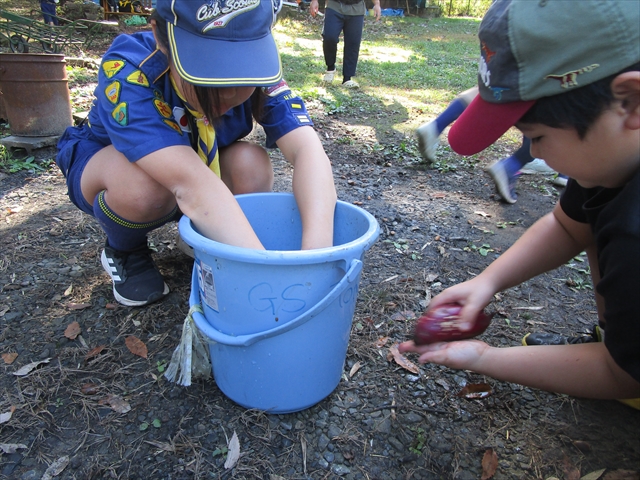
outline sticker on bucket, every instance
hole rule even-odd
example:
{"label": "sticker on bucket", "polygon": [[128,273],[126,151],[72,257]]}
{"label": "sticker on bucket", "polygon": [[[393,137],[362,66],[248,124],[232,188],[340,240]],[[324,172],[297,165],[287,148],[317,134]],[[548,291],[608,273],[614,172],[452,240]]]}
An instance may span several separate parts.
{"label": "sticker on bucket", "polygon": [[218,302],[214,280],[213,271],[209,265],[196,261],[200,281],[199,284],[200,285],[201,297],[202,301],[210,308],[216,311],[219,311],[218,306]]}

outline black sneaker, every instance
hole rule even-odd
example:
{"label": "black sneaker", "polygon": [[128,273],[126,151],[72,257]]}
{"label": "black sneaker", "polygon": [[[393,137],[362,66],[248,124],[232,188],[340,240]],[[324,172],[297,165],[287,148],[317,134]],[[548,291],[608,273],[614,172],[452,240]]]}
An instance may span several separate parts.
{"label": "black sneaker", "polygon": [[562,335],[550,333],[529,333],[522,338],[522,345],[526,346],[543,345],[563,345],[599,342],[603,341],[604,333],[600,327],[596,325],[593,329],[592,332],[581,336],[571,337],[567,337]]}
{"label": "black sneaker", "polygon": [[127,306],[143,306],[158,300],[169,293],[169,288],[151,258],[151,251],[146,245],[130,252],[122,252],[109,247],[107,242],[101,256],[101,262],[104,269],[110,276],[113,282],[113,292],[116,300],[120,303]]}

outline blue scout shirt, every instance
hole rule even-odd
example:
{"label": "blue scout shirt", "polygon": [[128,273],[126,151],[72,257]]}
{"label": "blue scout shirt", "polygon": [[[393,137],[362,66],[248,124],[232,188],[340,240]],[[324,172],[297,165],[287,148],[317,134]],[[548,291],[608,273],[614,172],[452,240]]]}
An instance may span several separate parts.
{"label": "blue scout shirt", "polygon": [[[112,144],[132,163],[156,150],[175,145],[192,145],[189,114],[174,90],[169,79],[167,57],[157,48],[152,32],[144,32],[130,35],[122,35],[116,38],[104,57],[99,73],[94,103],[88,118],[91,131],[97,140],[106,145]],[[303,101],[292,93],[285,81],[277,85],[262,89],[266,96],[260,119],[256,119],[265,129],[267,148],[274,148],[278,139],[300,126],[313,125]],[[248,135],[253,129],[252,98],[215,120],[217,148],[222,148]]]}

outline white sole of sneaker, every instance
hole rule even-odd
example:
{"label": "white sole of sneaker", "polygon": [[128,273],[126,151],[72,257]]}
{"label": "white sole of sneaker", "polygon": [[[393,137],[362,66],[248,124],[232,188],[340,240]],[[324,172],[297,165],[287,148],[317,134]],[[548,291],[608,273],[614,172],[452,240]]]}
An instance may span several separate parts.
{"label": "white sole of sneaker", "polygon": [[439,145],[439,136],[437,132],[435,121],[433,121],[424,124],[416,129],[416,134],[418,141],[419,150],[423,159],[432,163],[436,161],[436,152]]}
{"label": "white sole of sneaker", "polygon": [[[162,294],[156,298],[148,299],[144,301],[135,301],[123,297],[116,291],[114,282],[112,289],[115,298],[117,302],[123,305],[135,307],[138,306],[144,306],[160,299],[167,295],[171,291],[165,281]],[[101,263],[105,271],[111,278],[112,282],[119,281],[119,277],[116,279],[114,268],[110,264],[103,249],[101,256]]]}
{"label": "white sole of sneaker", "polygon": [[333,71],[326,71],[323,77],[323,82],[326,83],[330,84],[331,83],[334,81],[336,71],[335,70]]}
{"label": "white sole of sneaker", "polygon": [[511,196],[509,185],[509,180],[507,175],[504,169],[499,166],[498,162],[496,162],[487,169],[487,173],[491,176],[494,181],[498,193],[504,201],[510,204],[516,203],[516,199]]}

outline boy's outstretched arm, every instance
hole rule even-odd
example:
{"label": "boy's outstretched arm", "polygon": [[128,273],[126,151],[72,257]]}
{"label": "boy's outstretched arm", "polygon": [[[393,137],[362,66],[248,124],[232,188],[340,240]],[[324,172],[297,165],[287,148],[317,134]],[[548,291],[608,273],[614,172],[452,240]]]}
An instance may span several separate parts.
{"label": "boy's outstretched arm", "polygon": [[414,351],[420,353],[420,363],[432,362],[457,369],[466,369],[504,381],[516,383],[539,389],[581,397],[607,399],[640,398],[640,384],[616,364],[602,342],[573,345],[536,346],[496,348],[479,341],[461,341],[416,347],[410,342],[404,343],[400,351]]}
{"label": "boy's outstretched arm", "polygon": [[467,282],[451,287],[433,298],[430,308],[447,303],[458,303],[462,305],[461,322],[470,326],[480,310],[488,304],[494,294],[519,284],[549,270],[559,267],[593,243],[593,239],[589,225],[577,222],[568,217],[557,203],[552,212],[544,216],[535,223],[502,255],[487,267],[481,274]]}
{"label": "boy's outstretched arm", "polygon": [[540,274],[557,268],[584,250],[594,242],[589,225],[577,222],[568,217],[557,202],[552,212],[544,216],[535,223],[502,255],[480,274],[490,279],[498,292],[517,285]]}

